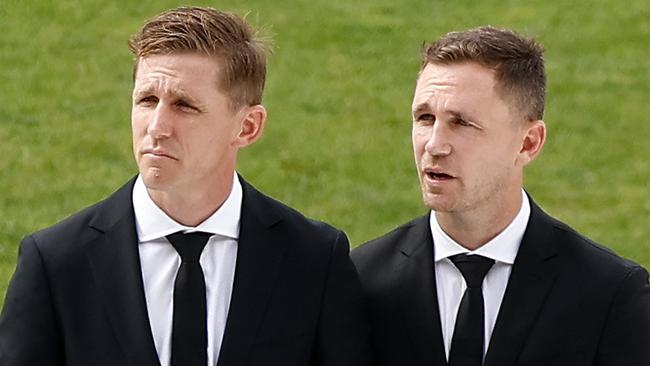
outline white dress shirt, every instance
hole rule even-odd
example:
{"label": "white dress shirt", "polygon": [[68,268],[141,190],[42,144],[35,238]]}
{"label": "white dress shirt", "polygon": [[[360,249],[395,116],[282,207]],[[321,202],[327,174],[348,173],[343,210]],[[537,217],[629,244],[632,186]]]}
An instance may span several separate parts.
{"label": "white dress shirt", "polygon": [[176,222],[160,209],[151,199],[141,178],[137,177],[132,195],[138,239],[143,281],[149,319],[155,345],[161,366],[170,366],[173,310],[173,292],[176,275],[181,263],[180,256],[166,238],[167,235],[180,231],[186,232],[199,231],[215,234],[208,240],[200,258],[206,285],[207,317],[207,347],[208,365],[216,365],[224,333],[232,291],[237,253],[242,199],[242,188],[236,173],[234,174],[232,189],[227,199],[218,210],[196,227],[187,227]]}
{"label": "white dress shirt", "polygon": [[458,310],[462,297],[467,286],[461,273],[448,257],[464,253],[476,254],[495,260],[494,264],[486,275],[482,287],[484,299],[485,318],[484,355],[487,351],[498,313],[506,288],[513,264],[515,259],[530,216],[530,205],[527,197],[522,189],[522,204],[518,213],[510,224],[494,238],[476,250],[471,251],[463,247],[447,235],[438,224],[433,211],[430,216],[430,223],[434,246],[434,263],[438,301],[445,351],[448,360]]}

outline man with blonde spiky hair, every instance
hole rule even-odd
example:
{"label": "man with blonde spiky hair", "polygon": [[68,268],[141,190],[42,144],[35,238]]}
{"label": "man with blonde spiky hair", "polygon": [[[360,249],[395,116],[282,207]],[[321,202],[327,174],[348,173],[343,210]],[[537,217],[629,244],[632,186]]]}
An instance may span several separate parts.
{"label": "man with blonde spiky hair", "polygon": [[254,143],[262,134],[267,112],[261,104],[266,72],[266,47],[241,17],[209,8],[185,7],[164,12],[147,22],[128,44],[135,57],[131,120],[134,153],[140,174],[105,200],[22,240],[16,272],[10,283],[0,321],[0,365],[109,366],[189,366],[281,365],[368,366],[369,346],[358,278],[348,255],[349,245],[344,233],[324,223],[308,219],[296,211],[262,194],[235,172],[238,151]]}

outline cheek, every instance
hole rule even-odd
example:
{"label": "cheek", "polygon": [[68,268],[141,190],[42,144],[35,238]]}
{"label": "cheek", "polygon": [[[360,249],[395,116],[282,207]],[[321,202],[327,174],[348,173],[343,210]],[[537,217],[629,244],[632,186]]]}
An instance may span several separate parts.
{"label": "cheek", "polygon": [[136,159],[139,158],[137,154],[138,150],[147,144],[147,128],[146,119],[142,118],[143,117],[132,113],[131,125],[132,133],[132,147],[136,155]]}
{"label": "cheek", "polygon": [[504,168],[509,169],[514,168],[517,164],[517,159],[520,149],[520,145],[518,145],[518,141],[513,138],[506,141],[499,145],[500,149],[496,150],[491,156],[492,160],[495,160],[494,164],[500,164]]}
{"label": "cheek", "polygon": [[147,127],[146,122],[146,118],[141,114],[143,113],[138,113],[134,111],[131,115],[131,126],[134,139],[138,136],[143,136],[146,132]]}
{"label": "cheek", "polygon": [[514,167],[514,157],[505,146],[493,146],[493,148],[474,152],[469,160],[471,161],[466,161],[471,167],[470,169],[466,169],[465,173],[473,176],[475,181],[497,180],[502,181],[511,175]]}
{"label": "cheek", "polygon": [[420,128],[414,127],[412,131],[412,143],[414,152],[416,156],[420,156],[424,152],[427,141],[427,134],[424,130]]}

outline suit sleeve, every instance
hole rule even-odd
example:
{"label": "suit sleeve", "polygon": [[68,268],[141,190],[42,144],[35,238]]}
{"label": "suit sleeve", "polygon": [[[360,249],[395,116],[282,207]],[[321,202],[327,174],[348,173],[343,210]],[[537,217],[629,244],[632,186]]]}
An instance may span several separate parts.
{"label": "suit sleeve", "polygon": [[33,238],[28,236],[21,242],[16,270],[9,285],[6,296],[3,310],[0,316],[0,365],[6,366],[63,365],[63,354],[58,327],[56,323],[50,289],[41,254]]}
{"label": "suit sleeve", "polygon": [[362,366],[371,365],[371,357],[367,316],[363,302],[361,286],[356,270],[349,257],[349,243],[344,233],[339,232],[332,249],[329,270],[319,323],[316,351],[318,360],[317,364],[324,366]]}
{"label": "suit sleeve", "polygon": [[596,365],[601,366],[615,365],[620,366],[629,366],[650,365],[650,286],[648,282],[648,272],[640,267],[634,267],[624,279],[612,303],[602,337],[599,344]]}

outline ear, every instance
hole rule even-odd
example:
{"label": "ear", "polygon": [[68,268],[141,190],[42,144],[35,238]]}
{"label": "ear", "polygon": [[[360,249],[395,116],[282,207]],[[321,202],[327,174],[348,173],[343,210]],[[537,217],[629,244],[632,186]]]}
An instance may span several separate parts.
{"label": "ear", "polygon": [[537,121],[525,122],[524,134],[520,150],[516,161],[518,165],[523,166],[528,164],[537,157],[537,156],[541,151],[546,139],[546,130],[545,123],[541,120],[535,120]]}
{"label": "ear", "polygon": [[250,145],[259,139],[264,128],[267,114],[265,108],[261,105],[245,106],[240,113],[242,113],[241,128],[233,142],[237,148],[243,148]]}

